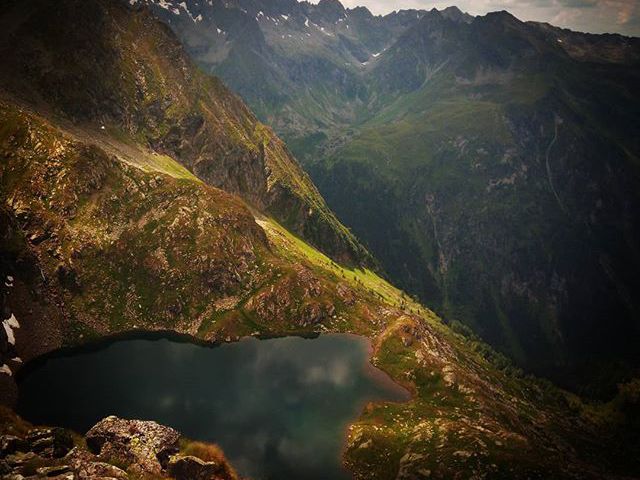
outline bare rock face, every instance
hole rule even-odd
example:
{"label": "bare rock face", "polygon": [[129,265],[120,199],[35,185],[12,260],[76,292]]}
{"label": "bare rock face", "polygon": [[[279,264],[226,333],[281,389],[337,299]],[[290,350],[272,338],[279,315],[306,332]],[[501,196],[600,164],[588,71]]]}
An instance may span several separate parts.
{"label": "bare rock face", "polygon": [[87,445],[92,452],[105,459],[116,460],[127,465],[130,470],[147,473],[160,474],[168,464],[170,456],[177,453],[180,434],[175,430],[152,421],[130,420],[121,419],[114,416],[110,416],[102,420],[89,430],[86,435]]}

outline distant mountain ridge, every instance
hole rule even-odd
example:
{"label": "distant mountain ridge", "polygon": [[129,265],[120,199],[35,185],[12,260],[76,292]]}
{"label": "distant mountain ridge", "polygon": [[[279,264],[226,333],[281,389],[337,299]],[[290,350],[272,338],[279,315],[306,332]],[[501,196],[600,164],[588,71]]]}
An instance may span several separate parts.
{"label": "distant mountain ridge", "polygon": [[145,2],[178,33],[190,53],[205,70],[214,72],[244,98],[263,120],[275,128],[309,172],[335,212],[367,245],[393,279],[442,313],[453,323],[463,323],[526,367],[550,375],[559,374],[576,388],[584,388],[586,378],[605,378],[609,388],[616,383],[612,371],[625,378],[627,370],[613,366],[621,359],[638,366],[636,343],[640,338],[640,286],[632,272],[640,266],[637,244],[640,237],[639,125],[640,39],[614,35],[583,34],[535,22],[522,22],[504,10],[473,18],[454,8],[438,11],[407,10],[376,17],[365,8],[344,9],[336,0],[311,3],[258,1],[192,2]]}
{"label": "distant mountain ridge", "polygon": [[[323,0],[317,4],[296,1],[212,0],[171,1],[131,0],[134,6],[149,5],[157,15],[176,30],[188,50],[205,70],[215,73],[225,80],[250,103],[260,118],[284,131],[326,127],[337,123],[350,123],[361,114],[359,110],[367,100],[366,86],[361,76],[395,40],[429,12],[422,10],[403,10],[384,16],[374,16],[365,6],[346,10],[338,0]],[[452,21],[469,22],[474,18],[453,6],[439,13]],[[344,108],[338,108],[333,105],[338,99]],[[305,109],[296,106],[305,104]]]}

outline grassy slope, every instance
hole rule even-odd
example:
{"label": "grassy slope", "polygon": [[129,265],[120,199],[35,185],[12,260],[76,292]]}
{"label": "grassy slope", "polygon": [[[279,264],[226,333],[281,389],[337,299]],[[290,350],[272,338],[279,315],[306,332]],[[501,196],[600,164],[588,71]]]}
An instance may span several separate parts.
{"label": "grassy slope", "polygon": [[[374,362],[415,393],[409,404],[368,407],[350,433],[345,459],[358,478],[393,478],[401,463],[406,473],[430,469],[436,477],[447,478],[459,471],[498,474],[506,479],[538,472],[585,477],[599,461],[590,448],[597,444],[587,438],[607,424],[585,416],[583,408],[569,410],[565,395],[549,386],[520,376],[512,368],[499,367],[495,356],[485,347],[453,333],[432,313],[371,272],[341,266],[284,229],[276,222],[255,212],[259,223],[240,200],[180,173],[173,177],[165,171],[183,172],[166,157],[156,170],[147,160],[117,155],[107,156],[101,148],[84,143],[77,135],[59,130],[42,117],[4,102],[0,111],[1,194],[4,208],[20,222],[24,248],[34,254],[47,286],[38,293],[53,300],[49,313],[60,318],[61,345],[47,344],[42,337],[42,318],[31,319],[25,307],[8,298],[8,305],[22,321],[16,348],[25,359],[57,346],[81,343],[92,337],[133,329],[170,329],[210,340],[232,338],[249,333],[280,334],[332,331],[365,334],[374,340]],[[17,290],[33,281],[26,271],[13,270]],[[569,448],[577,448],[581,455],[566,454]]]}

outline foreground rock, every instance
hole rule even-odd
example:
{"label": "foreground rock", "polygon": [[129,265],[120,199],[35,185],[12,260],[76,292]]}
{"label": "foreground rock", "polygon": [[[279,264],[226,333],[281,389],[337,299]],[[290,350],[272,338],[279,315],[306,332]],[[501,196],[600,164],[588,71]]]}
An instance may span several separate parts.
{"label": "foreground rock", "polygon": [[[61,428],[32,428],[14,415],[7,425],[0,425],[0,480],[23,480],[44,479],[69,480],[121,480],[145,478],[187,480],[238,480],[237,475],[216,446],[197,442],[181,441],[181,434],[175,430],[152,421],[127,420],[112,416],[105,418],[89,430],[85,438],[88,450],[81,441],[75,441],[70,432]],[[218,453],[215,459],[207,457],[203,460],[194,454],[193,444],[202,450],[209,449]],[[180,444],[188,448],[184,455],[180,454]]]}
{"label": "foreground rock", "polygon": [[218,462],[207,462],[195,456],[180,456],[178,455],[171,458],[168,467],[170,474],[177,480],[216,480],[229,478],[225,466]]}
{"label": "foreground rock", "polygon": [[127,465],[132,471],[159,474],[166,468],[169,458],[179,452],[179,446],[180,434],[175,430],[152,421],[126,420],[111,416],[102,420],[88,431],[86,435],[87,446],[94,453],[119,464]]}

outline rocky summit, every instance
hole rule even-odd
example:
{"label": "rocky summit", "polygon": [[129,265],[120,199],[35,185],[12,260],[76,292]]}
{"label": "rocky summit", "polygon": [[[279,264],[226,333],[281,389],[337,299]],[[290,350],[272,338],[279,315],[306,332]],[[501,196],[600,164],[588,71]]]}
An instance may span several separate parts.
{"label": "rocky summit", "polygon": [[[49,353],[133,332],[169,332],[213,345],[249,336],[317,335],[328,332],[357,334],[371,339],[371,362],[412,393],[409,402],[364,404],[347,429],[342,461],[354,479],[467,478],[519,478],[620,479],[640,476],[639,383],[626,370],[597,362],[607,383],[618,383],[603,401],[590,401],[524,372],[465,328],[468,324],[516,358],[580,359],[601,338],[603,358],[628,366],[635,337],[636,156],[634,41],[611,37],[600,43],[546,26],[522,22],[503,12],[475,19],[456,10],[399,13],[375,18],[365,9],[346,10],[337,2],[129,2],[115,0],[8,0],[0,5],[0,401],[14,407],[21,377]],[[56,425],[34,427],[4,408],[0,412],[0,469],[7,478],[237,478],[217,447],[181,438],[177,431],[147,420],[105,418],[88,432],[69,432]],[[212,71],[243,94],[264,120],[281,130],[322,187],[318,190],[283,142]],[[445,314],[445,319],[385,279],[388,274]],[[381,259],[380,264],[327,206],[336,208]],[[316,51],[354,63],[340,71]],[[285,78],[277,65],[291,66]],[[209,71],[197,67],[188,52]]]}

